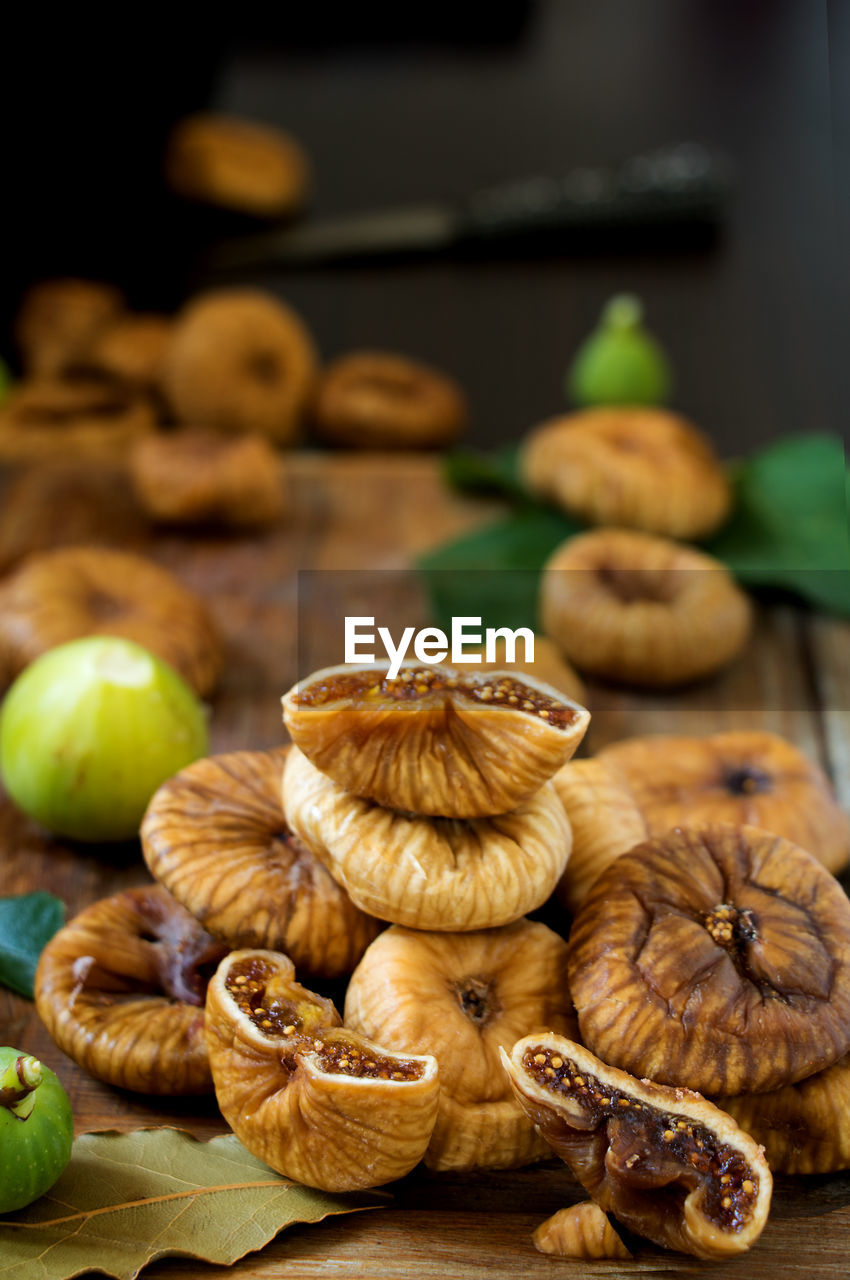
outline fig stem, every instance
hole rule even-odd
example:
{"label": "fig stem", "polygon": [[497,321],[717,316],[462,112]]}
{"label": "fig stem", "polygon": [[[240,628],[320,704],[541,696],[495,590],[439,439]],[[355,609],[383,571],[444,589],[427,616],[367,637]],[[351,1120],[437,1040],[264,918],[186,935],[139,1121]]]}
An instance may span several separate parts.
{"label": "fig stem", "polygon": [[0,1073],[0,1104],[13,1112],[23,1120],[31,1113],[35,1099],[35,1091],[43,1079],[43,1068],[41,1062],[33,1056],[21,1054]]}

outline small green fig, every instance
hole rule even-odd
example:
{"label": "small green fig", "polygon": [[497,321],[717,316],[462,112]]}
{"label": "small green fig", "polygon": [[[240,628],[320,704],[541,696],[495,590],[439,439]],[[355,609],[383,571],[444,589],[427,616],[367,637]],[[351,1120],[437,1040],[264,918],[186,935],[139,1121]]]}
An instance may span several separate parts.
{"label": "small green fig", "polygon": [[672,375],[668,359],[661,345],[642,325],[643,309],[640,300],[633,295],[621,294],[610,299],[603,310],[598,326],[579,347],[567,373],[566,388],[568,400],[582,407],[630,404],[652,405],[667,402],[672,388]]}
{"label": "small green fig", "polygon": [[0,1213],[8,1213],[30,1204],[52,1187],[68,1164],[73,1142],[73,1117],[69,1099],[57,1076],[34,1057],[11,1047],[0,1047]]}
{"label": "small green fig", "polygon": [[135,836],[150,797],[167,778],[208,752],[206,713],[190,688],[172,667],[137,644],[118,637],[91,636],[69,642],[44,653],[18,676],[0,708],[0,772],[8,793],[19,808],[54,833],[85,841],[125,840]]}

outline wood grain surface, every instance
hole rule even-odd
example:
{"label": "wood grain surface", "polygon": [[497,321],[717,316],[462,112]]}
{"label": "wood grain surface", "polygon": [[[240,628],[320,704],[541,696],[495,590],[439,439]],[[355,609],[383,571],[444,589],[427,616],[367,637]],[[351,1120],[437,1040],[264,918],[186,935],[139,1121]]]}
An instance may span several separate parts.
{"label": "wood grain surface", "polygon": [[[452,494],[443,487],[433,459],[300,454],[282,463],[289,497],[289,516],[279,528],[251,537],[154,532],[134,507],[129,493],[116,505],[124,479],[90,472],[0,477],[0,567],[9,568],[29,549],[84,539],[143,549],[205,595],[226,639],[228,662],[221,688],[211,705],[213,750],[264,748],[283,741],[279,698],[314,656],[341,661],[342,634],[334,630],[340,601],[361,599],[396,624],[428,617],[420,582],[408,571],[412,555],[497,513],[497,505]],[[584,1196],[563,1165],[553,1160],[530,1169],[459,1177],[416,1171],[393,1188],[393,1207],[289,1230],[264,1250],[227,1269],[203,1267],[203,1275],[240,1278],[365,1276],[372,1277],[586,1276],[695,1275],[734,1277],[845,1277],[850,1271],[850,1174],[778,1181],[770,1223],[751,1254],[724,1264],[705,1264],[638,1243],[634,1262],[585,1264],[547,1258],[535,1252],[530,1235],[543,1218]],[[761,608],[754,644],[727,673],[677,696],[618,692],[592,684],[588,692],[593,719],[586,750],[640,731],[708,732],[733,727],[762,727],[787,735],[831,772],[846,806],[850,800],[850,626],[783,607]],[[90,848],[54,841],[2,800],[0,804],[0,862],[4,895],[45,887],[65,900],[70,914],[101,896],[149,880],[136,844]],[[55,1049],[28,1002],[0,988],[0,1041],[33,1051],[58,1072],[70,1094],[79,1130],[173,1124],[207,1137],[224,1129],[212,1103],[150,1100],[122,1093],[92,1080]],[[197,1263],[175,1260],[152,1265],[145,1274],[171,1280],[200,1274]]]}

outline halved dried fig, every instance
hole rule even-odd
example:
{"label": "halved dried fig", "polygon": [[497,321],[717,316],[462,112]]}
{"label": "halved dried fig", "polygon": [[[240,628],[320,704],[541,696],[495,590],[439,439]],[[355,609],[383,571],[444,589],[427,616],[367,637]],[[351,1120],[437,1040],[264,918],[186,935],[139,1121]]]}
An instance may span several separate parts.
{"label": "halved dried fig", "polygon": [[242,1143],[256,1156],[287,1177],[324,1190],[341,1191],[376,1186],[403,1176],[420,1161],[428,1145],[437,1112],[439,1085],[437,1064],[432,1057],[392,1053],[343,1028],[332,1004],[294,981],[294,969],[287,957],[266,950],[245,950],[232,953],[221,965],[210,984],[207,997],[207,1037],[218,1106]]}
{"label": "halved dried fig", "polygon": [[600,760],[622,773],[652,835],[661,834],[681,822],[690,825],[714,821],[756,826],[785,837],[810,852],[836,875],[850,859],[850,820],[838,804],[829,781],[823,771],[792,744],[775,734],[759,731],[732,731],[699,738],[676,735],[654,735],[623,740],[600,751]]}
{"label": "halved dried fig", "polygon": [[610,406],[585,410],[555,418],[533,431],[522,448],[521,463],[525,483],[534,492],[591,524],[615,525],[686,540],[699,539],[713,532],[729,516],[732,500],[730,483],[707,438],[686,420],[663,409],[634,406]]}
{"label": "halved dried fig", "polygon": [[767,1093],[739,1095],[717,1099],[717,1104],[725,1110],[762,1145],[771,1168],[776,1172],[791,1174],[822,1174],[850,1168],[850,1055],[846,1055],[832,1066],[796,1083]]}
{"label": "halved dried fig", "polygon": [[239,528],[258,528],[275,523],[284,511],[283,478],[277,453],[264,437],[246,435],[230,438],[211,431],[188,428],[159,434],[139,442],[130,455],[130,473],[136,495],[142,507],[154,521],[184,525],[210,523]]}
{"label": "halved dried fig", "polygon": [[464,820],[404,814],[349,794],[316,768],[299,750],[293,750],[284,766],[283,803],[289,824],[362,910],[381,919],[415,928],[448,931],[481,929],[509,923],[546,902],[563,870],[570,848],[570,830],[564,809],[551,783],[547,783],[514,811],[486,818]]}
{"label": "halved dried fig", "polygon": [[359,910],[321,864],[288,828],[281,800],[282,772],[289,747],[270,751],[241,751],[199,760],[170,778],[153,796],[141,825],[142,850],[152,874],[213,934],[234,948],[257,947],[286,952],[301,971],[328,978],[349,974],[382,925]]}
{"label": "halved dried fig", "polygon": [[203,601],[162,567],[142,556],[96,547],[69,547],[34,554],[3,584],[0,608],[0,645],[6,652],[14,675],[47,649],[85,635],[111,635],[135,641],[172,665],[201,696],[209,694],[216,683],[224,659],[216,629]]}
{"label": "halved dried fig", "polygon": [[392,926],[371,944],[350,980],[345,1001],[345,1025],[398,1052],[428,1053],[436,1057],[440,1073],[440,1104],[436,1123],[425,1157],[426,1164],[440,1171],[514,1167],[548,1154],[548,1149],[515,1103],[508,1083],[500,1069],[499,1046],[509,1045],[530,1028],[549,1028],[574,1036],[579,1031],[566,980],[567,948],[565,941],[544,925],[523,919],[501,928],[464,933],[427,932]]}
{"label": "halved dried fig", "polygon": [[712,1095],[767,1091],[799,1080],[835,1062],[850,1049],[850,902],[838,884],[811,855],[784,839],[755,828],[718,825],[676,829],[621,856],[597,881],[574,921],[570,937],[570,981],[583,1039],[592,1051],[623,1069],[673,1085],[686,1085]]}
{"label": "halved dried fig", "polygon": [[227,951],[158,885],[122,892],[89,906],[53,937],[42,953],[36,974],[35,997],[38,1014],[60,1048],[95,1077],[116,1086],[148,1094],[173,1095],[211,1092],[212,1084],[204,1035],[204,999],[208,976]]}
{"label": "halved dried fig", "polygon": [[477,818],[510,811],[533,794],[576,751],[590,720],[586,709],[531,676],[505,671],[466,675],[447,667],[425,667],[405,663],[396,678],[389,678],[387,663],[364,666],[341,666],[321,670],[295,685],[283,698],[284,721],[295,743],[317,768],[347,790],[382,805],[418,814],[458,818]]}
{"label": "halved dried fig", "polygon": [[532,1121],[598,1205],[631,1230],[663,1246],[708,1259],[722,1259],[749,1249],[764,1228],[770,1205],[773,1180],[761,1149],[727,1114],[689,1089],[663,1087],[610,1067],[580,1045],[552,1032],[524,1037],[502,1059],[517,1096]]}
{"label": "halved dried fig", "polygon": [[607,1216],[599,1206],[590,1200],[558,1211],[537,1228],[532,1238],[536,1248],[542,1253],[592,1260],[608,1259],[617,1260],[629,1260],[633,1256],[611,1225]]}
{"label": "halved dried fig", "polygon": [[558,899],[572,914],[578,910],[593,884],[611,863],[645,839],[649,833],[647,824],[629,789],[615,767],[598,758],[570,761],[551,779],[567,813],[573,836],[573,846],[566,868],[555,890]]}
{"label": "halved dried fig", "polygon": [[542,572],[540,605],[543,629],[580,671],[641,685],[658,686],[673,685],[704,677],[730,662],[745,646],[751,630],[751,606],[722,563],[698,550],[640,532],[618,529],[600,529],[571,538],[555,551]]}

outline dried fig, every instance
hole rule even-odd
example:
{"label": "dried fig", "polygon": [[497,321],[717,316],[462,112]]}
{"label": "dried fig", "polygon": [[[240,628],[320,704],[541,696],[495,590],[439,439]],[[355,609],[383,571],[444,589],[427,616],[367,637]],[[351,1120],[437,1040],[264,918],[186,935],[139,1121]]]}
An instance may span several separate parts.
{"label": "dried fig", "polygon": [[269,437],[278,445],[291,445],[297,440],[316,377],[317,357],[312,338],[299,316],[269,293],[235,288],[210,291],[192,300],[179,315],[163,362],[162,383],[166,399],[179,422],[232,434],[255,433]]}
{"label": "dried fig", "polygon": [[598,1205],[631,1230],[663,1246],[708,1259],[722,1259],[748,1250],[764,1228],[770,1205],[773,1181],[761,1148],[722,1111],[692,1091],[639,1080],[602,1062],[582,1046],[552,1032],[524,1037],[502,1058],[517,1096],[532,1121]]}
{"label": "dried fig", "polygon": [[165,315],[141,313],[127,313],[114,319],[99,330],[88,345],[68,365],[67,372],[75,377],[85,375],[110,381],[140,393],[157,395],[164,356],[173,328],[173,321]]}
{"label": "dried fig", "polygon": [[29,289],[22,302],[15,324],[15,338],[26,374],[33,377],[50,378],[57,376],[68,363],[83,351],[102,327],[117,317],[123,309],[123,300],[117,290],[105,283],[71,278],[42,281]]}
{"label": "dried fig", "polygon": [[641,685],[669,686],[706,676],[735,659],[746,643],[751,630],[751,609],[747,596],[738,588],[723,565],[701,552],[652,535],[619,529],[602,529],[571,538],[556,550],[542,571],[540,607],[544,630],[580,671]]}
{"label": "dried fig", "polygon": [[464,933],[431,933],[392,926],[371,944],[349,982],[345,1005],[345,1025],[398,1052],[428,1053],[436,1057],[440,1075],[440,1109],[424,1162],[440,1171],[514,1167],[548,1154],[548,1150],[516,1104],[499,1064],[499,1046],[509,1045],[530,1028],[551,1028],[573,1036],[579,1030],[566,981],[567,948],[564,940],[541,923],[520,920],[501,928]]}
{"label": "dried fig", "polygon": [[57,1045],[92,1075],[112,1085],[143,1093],[166,1095],[206,1093],[212,1090],[204,1033],[203,1008],[207,978],[226,950],[158,885],[123,892],[89,906],[52,938],[41,955],[36,975],[35,997],[38,1013]]}
{"label": "dried fig", "polygon": [[663,409],[632,406],[605,406],[561,416],[538,427],[526,440],[520,457],[524,481],[533,492],[590,524],[619,526],[684,540],[700,539],[715,531],[729,515],[732,502],[731,486],[707,438],[685,419]]}
{"label": "dried fig", "polygon": [[769,1163],[774,1172],[793,1174],[822,1174],[850,1168],[850,1055],[846,1055],[835,1064],[798,1082],[767,1093],[740,1095],[718,1099],[717,1103],[763,1146]]}
{"label": "dried fig", "polygon": [[787,740],[763,731],[735,731],[700,737],[658,735],[626,739],[602,750],[599,759],[622,773],[652,835],[660,834],[680,823],[694,824],[716,821],[755,826],[774,832],[805,848],[836,875],[850,859],[850,821],[837,803],[831,785],[822,770]]}
{"label": "dried fig", "polygon": [[210,932],[233,948],[256,947],[286,952],[301,971],[328,978],[349,974],[381,926],[355,906],[325,868],[289,830],[281,801],[282,771],[289,747],[270,751],[242,751],[203,759],[180,771],[155,792],[141,825],[142,850],[151,872]]}
{"label": "dried fig", "polygon": [[209,113],[197,113],[180,120],[169,139],[165,159],[165,175],[171,186],[183,197],[257,217],[275,218],[294,213],[304,202],[309,184],[309,163],[302,148],[291,135],[270,126],[228,115]]}
{"label": "dried fig", "polygon": [[812,856],[790,842],[759,829],[718,824],[696,828],[678,828],[621,856],[596,882],[575,919],[570,936],[570,982],[584,1042],[595,1054],[628,1071],[673,1085],[688,1085],[712,1095],[767,1091],[803,1078],[833,1063],[850,1049],[850,903],[839,885]]}
{"label": "dried fig", "polygon": [[292,829],[324,864],[362,910],[379,918],[414,928],[450,931],[486,928],[509,923],[546,902],[562,872],[570,850],[570,831],[564,810],[551,783],[547,783],[514,811],[489,818],[463,820],[411,815],[384,808],[350,794],[320,772],[296,749],[286,760],[283,789],[284,809]]}
{"label": "dried fig", "polygon": [[55,646],[85,635],[107,635],[131,639],[171,664],[202,697],[212,692],[224,659],[217,632],[202,600],[163,568],[142,556],[95,547],[70,547],[33,554],[2,586],[0,606],[0,647],[6,652],[11,673],[16,675],[37,656]]}
{"label": "dried fig", "polygon": [[570,761],[555,774],[552,781],[567,813],[573,836],[573,844],[569,860],[555,891],[558,900],[573,914],[578,910],[592,886],[601,874],[616,858],[632,849],[649,835],[647,824],[629,789],[615,767],[598,758]]}
{"label": "dried fig", "polygon": [[561,1210],[545,1221],[534,1233],[532,1238],[536,1248],[542,1253],[592,1260],[608,1259],[615,1260],[629,1260],[633,1256],[617,1234],[603,1210],[592,1201],[586,1201]]}
{"label": "dried fig", "polygon": [[529,797],[575,752],[589,724],[589,712],[533,677],[504,671],[465,675],[447,667],[403,666],[396,678],[389,678],[387,663],[368,666],[342,666],[325,669],[296,684],[283,698],[284,721],[294,742],[315,766],[351,793],[398,810],[450,818],[477,818],[510,811]]}
{"label": "dried fig", "polygon": [[433,1057],[392,1053],[339,1026],[339,1016],[331,1003],[295,983],[293,966],[285,956],[262,950],[233,952],[220,966],[208,988],[206,1018],[210,1060],[219,1108],[241,1142],[256,1156],[287,1177],[325,1190],[342,1191],[376,1186],[403,1176],[418,1163],[427,1148],[437,1112],[439,1085],[437,1065]]}
{"label": "dried fig", "polygon": [[313,409],[313,418],[317,435],[329,442],[351,448],[423,449],[444,447],[454,441],[466,425],[469,414],[465,395],[459,385],[439,371],[402,356],[385,352],[352,352],[331,363],[320,377]]}
{"label": "dried fig", "polygon": [[125,458],[134,443],[155,430],[155,417],[150,404],[125,388],[98,380],[83,379],[69,382],[38,381],[21,383],[0,406],[0,460],[7,462],[37,462],[64,458],[119,462]]}

